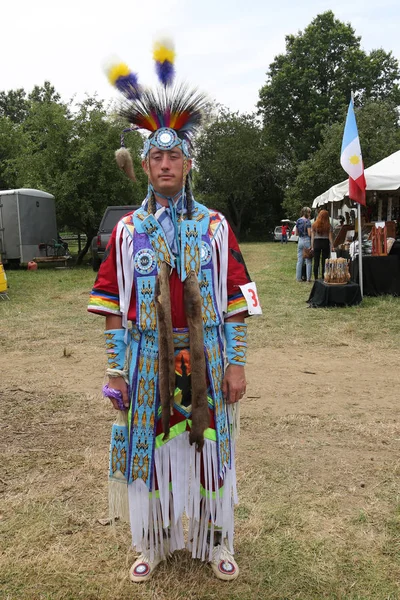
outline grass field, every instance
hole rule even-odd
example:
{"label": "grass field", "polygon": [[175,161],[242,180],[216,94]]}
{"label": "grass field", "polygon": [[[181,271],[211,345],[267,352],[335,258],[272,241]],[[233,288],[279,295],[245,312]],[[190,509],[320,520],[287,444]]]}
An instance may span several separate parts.
{"label": "grass field", "polygon": [[128,581],[127,570],[134,558],[127,525],[118,522],[115,528],[101,524],[107,513],[107,470],[109,434],[114,414],[100,395],[105,363],[102,336],[103,319],[85,313],[87,300],[95,275],[89,268],[8,272],[10,301],[0,302],[0,339],[2,350],[1,400],[0,541],[0,598],[6,600],[288,600],[397,600],[400,596],[400,409],[398,404],[400,341],[400,298],[366,298],[359,307],[340,309],[308,309],[306,302],[311,286],[295,282],[296,245],[250,244],[242,246],[249,271],[256,280],[264,311],[263,317],[251,320],[247,396],[243,402],[237,465],[240,503],[236,511],[236,555],[242,573],[236,583],[228,584],[215,580],[209,568],[181,551],[161,566],[150,583],[138,587]]}

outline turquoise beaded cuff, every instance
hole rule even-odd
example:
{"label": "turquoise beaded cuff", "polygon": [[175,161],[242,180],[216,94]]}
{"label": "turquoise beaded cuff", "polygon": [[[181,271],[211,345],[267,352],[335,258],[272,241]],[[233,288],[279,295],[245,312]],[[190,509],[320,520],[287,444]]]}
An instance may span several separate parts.
{"label": "turquoise beaded cuff", "polygon": [[244,366],[246,364],[247,342],[247,323],[236,323],[231,321],[224,323],[224,329],[226,349],[226,356],[228,364]]}
{"label": "turquoise beaded cuff", "polygon": [[106,354],[108,362],[108,370],[113,369],[121,371],[124,371],[125,362],[126,344],[124,340],[125,330],[123,329],[113,329],[105,331]]}

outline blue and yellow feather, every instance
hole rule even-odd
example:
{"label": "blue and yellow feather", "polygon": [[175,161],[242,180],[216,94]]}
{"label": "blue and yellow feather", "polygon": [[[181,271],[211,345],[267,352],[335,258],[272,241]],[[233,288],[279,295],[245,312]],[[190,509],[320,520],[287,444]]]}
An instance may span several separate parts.
{"label": "blue and yellow feather", "polygon": [[119,61],[112,61],[105,69],[107,77],[110,83],[120,91],[127,99],[136,100],[140,98],[141,94],[141,88],[138,82],[138,78],[136,74],[132,72],[126,63]]}
{"label": "blue and yellow feather", "polygon": [[164,38],[164,39],[156,41],[153,46],[153,58],[155,62],[156,73],[161,83],[166,87],[172,85],[175,74],[175,69],[174,65],[175,59],[175,48],[172,40],[168,38]]}

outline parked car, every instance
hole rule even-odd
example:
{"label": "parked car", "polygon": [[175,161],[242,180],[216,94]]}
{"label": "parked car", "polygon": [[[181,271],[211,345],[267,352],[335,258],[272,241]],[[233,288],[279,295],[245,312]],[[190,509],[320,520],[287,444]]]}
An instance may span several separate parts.
{"label": "parked car", "polygon": [[137,205],[127,205],[123,206],[111,206],[107,207],[100,223],[100,224],[97,236],[93,238],[91,247],[92,253],[92,265],[94,271],[98,271],[103,258],[106,247],[109,241],[113,230],[118,221],[125,215],[140,207]]}
{"label": "parked car", "polygon": [[280,242],[282,238],[282,226],[276,226],[274,230],[273,238],[275,242]]}
{"label": "parked car", "polygon": [[289,238],[288,241],[291,242],[298,242],[298,235],[296,235],[296,225],[294,225]]}

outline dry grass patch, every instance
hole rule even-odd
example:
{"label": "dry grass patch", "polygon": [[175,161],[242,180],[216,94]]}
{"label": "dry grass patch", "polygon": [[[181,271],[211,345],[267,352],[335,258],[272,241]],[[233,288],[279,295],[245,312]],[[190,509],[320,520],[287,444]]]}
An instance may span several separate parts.
{"label": "dry grass patch", "polygon": [[102,346],[102,320],[86,314],[85,306],[95,274],[88,269],[8,273],[11,300],[0,304],[2,356],[0,510],[0,597],[9,600],[113,600],[118,599],[157,600],[397,600],[400,596],[400,505],[398,493],[400,428],[399,389],[399,300],[394,298],[366,299],[357,309],[309,310],[305,302],[310,288],[295,282],[296,245],[250,244],[244,247],[247,266],[257,282],[265,315],[250,322],[250,352],[248,370],[248,396],[243,403],[237,466],[240,502],[236,512],[236,553],[242,574],[233,586],[215,580],[206,564],[193,560],[182,550],[158,568],[153,580],[143,587],[129,584],[127,570],[134,558],[127,525],[118,522],[114,528],[99,523],[107,514],[107,453],[113,413],[100,396],[105,361]]}

